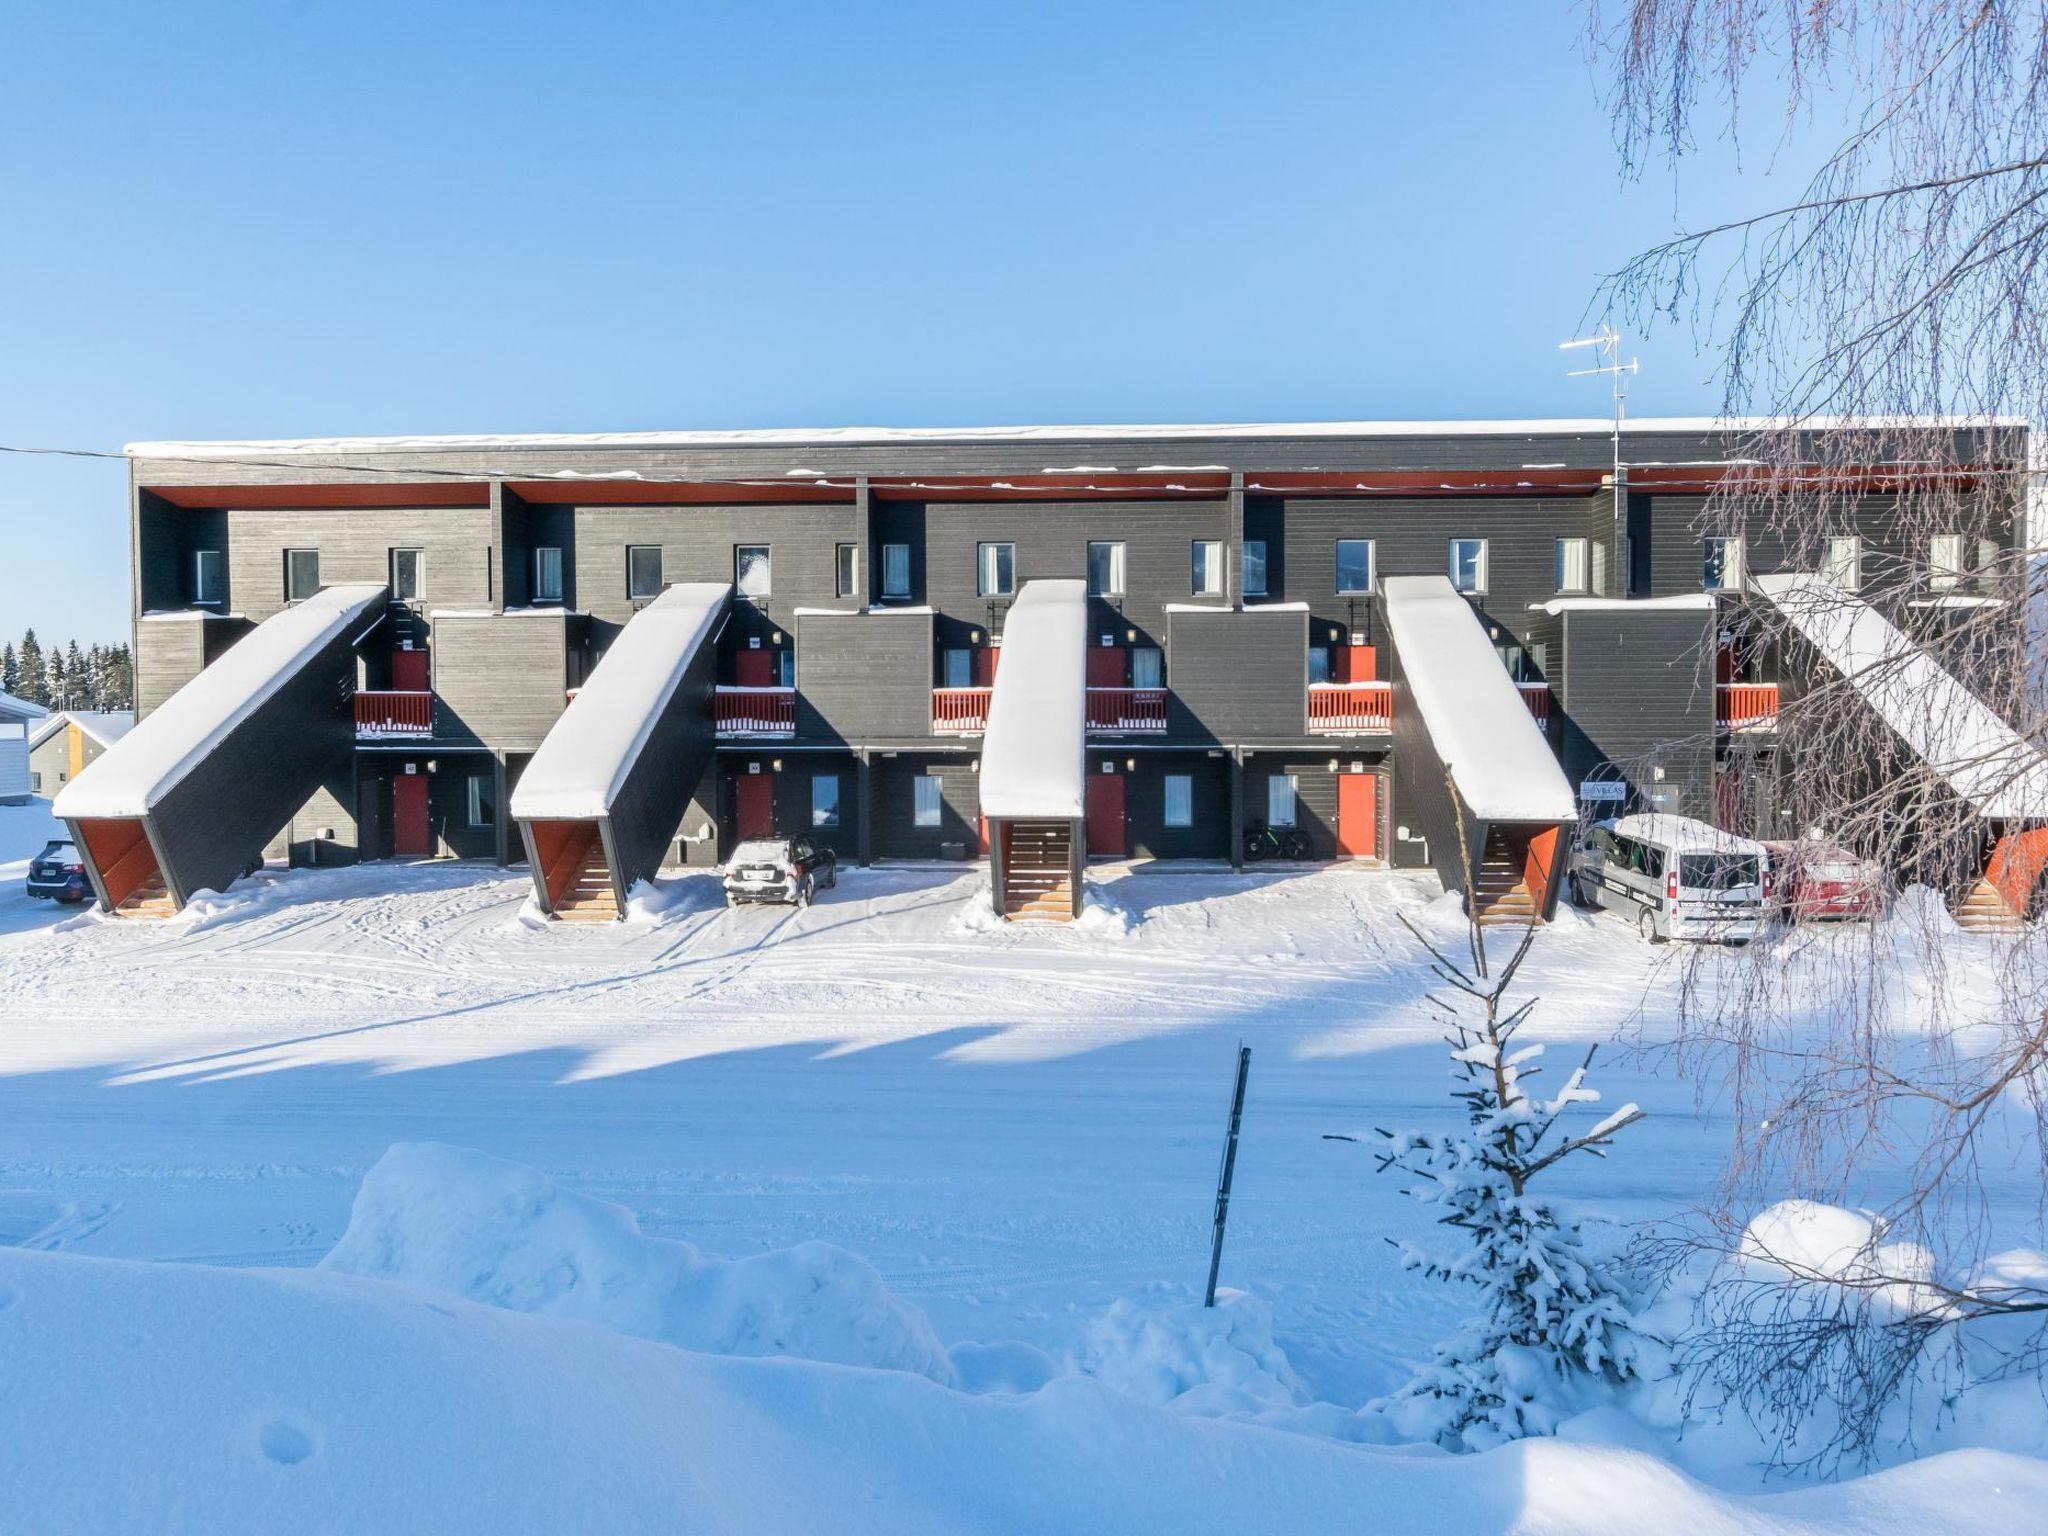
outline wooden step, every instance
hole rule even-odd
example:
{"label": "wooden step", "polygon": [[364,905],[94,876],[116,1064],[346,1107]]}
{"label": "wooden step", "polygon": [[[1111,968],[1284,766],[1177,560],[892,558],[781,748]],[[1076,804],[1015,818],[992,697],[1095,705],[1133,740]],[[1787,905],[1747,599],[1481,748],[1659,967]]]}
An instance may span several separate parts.
{"label": "wooden step", "polygon": [[2015,933],[2023,931],[2025,926],[2023,917],[2011,907],[2001,892],[1988,880],[1981,880],[1955,909],[1954,916],[1958,927],[1971,931],[1997,933]]}
{"label": "wooden step", "polygon": [[150,919],[161,919],[175,916],[178,908],[162,879],[158,877],[140,886],[126,897],[115,910],[117,916]]}

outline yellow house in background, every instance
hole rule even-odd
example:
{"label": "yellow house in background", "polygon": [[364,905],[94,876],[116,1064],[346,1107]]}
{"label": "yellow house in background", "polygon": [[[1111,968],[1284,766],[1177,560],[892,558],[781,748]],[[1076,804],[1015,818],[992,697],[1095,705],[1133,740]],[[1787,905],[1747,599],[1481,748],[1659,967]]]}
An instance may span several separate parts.
{"label": "yellow house in background", "polygon": [[132,712],[65,711],[54,713],[34,726],[29,738],[29,776],[32,793],[48,799],[130,729],[135,721]]}

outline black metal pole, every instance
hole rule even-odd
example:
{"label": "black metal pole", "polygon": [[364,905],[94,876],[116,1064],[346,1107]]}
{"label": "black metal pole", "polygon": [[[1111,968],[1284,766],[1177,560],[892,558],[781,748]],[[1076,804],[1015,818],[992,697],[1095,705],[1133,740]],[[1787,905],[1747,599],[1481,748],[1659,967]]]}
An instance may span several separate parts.
{"label": "black metal pole", "polygon": [[1249,1046],[1239,1045],[1234,1089],[1214,1211],[1212,1250],[1205,1295],[1205,1308],[1214,1308],[1215,1298],[1246,1090],[1250,1055]]}

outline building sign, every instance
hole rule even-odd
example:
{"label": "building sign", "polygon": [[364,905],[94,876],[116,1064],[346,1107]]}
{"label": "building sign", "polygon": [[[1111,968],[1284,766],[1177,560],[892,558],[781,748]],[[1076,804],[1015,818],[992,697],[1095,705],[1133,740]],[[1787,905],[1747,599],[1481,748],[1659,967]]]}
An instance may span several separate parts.
{"label": "building sign", "polygon": [[1619,802],[1625,800],[1627,792],[1625,783],[1618,781],[1589,781],[1583,781],[1579,787],[1579,799],[1588,802]]}

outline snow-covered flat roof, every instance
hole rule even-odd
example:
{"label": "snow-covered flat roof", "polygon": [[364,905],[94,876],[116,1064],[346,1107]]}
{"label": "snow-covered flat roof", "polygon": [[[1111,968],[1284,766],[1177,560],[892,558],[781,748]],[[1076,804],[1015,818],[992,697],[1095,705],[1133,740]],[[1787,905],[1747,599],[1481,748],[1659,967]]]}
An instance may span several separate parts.
{"label": "snow-covered flat roof", "polygon": [[1621,817],[1610,823],[1613,830],[1621,835],[1667,847],[1678,853],[1702,853],[1759,855],[1766,851],[1759,843],[1727,832],[1695,819],[1671,814],[1644,813]]}
{"label": "snow-covered flat roof", "polygon": [[330,586],[257,625],[100,756],[59,792],[51,810],[61,818],[90,819],[143,816],[230,732],[289,681],[310,659],[384,601],[388,589],[379,583]]}
{"label": "snow-covered flat roof", "polygon": [[1542,611],[1553,615],[1581,611],[1633,611],[1640,612],[1713,610],[1716,605],[1716,594],[1703,592],[1644,599],[1588,597],[1560,597],[1529,605],[1529,611]]}
{"label": "snow-covered flat roof", "polygon": [[510,799],[509,812],[519,820],[594,819],[608,814],[657,719],[669,702],[694,656],[715,634],[728,609],[731,587],[727,583],[707,582],[672,585],[629,621],[529,761]]}
{"label": "snow-covered flat roof", "polygon": [[1027,581],[1006,618],[1001,664],[995,676],[982,748],[980,808],[985,817],[1069,819],[1084,815],[1084,782],[1087,589],[1080,578]]}
{"label": "snow-covered flat roof", "polygon": [[[455,451],[505,449],[642,449],[732,446],[845,446],[955,442],[1064,442],[1406,436],[1609,436],[1614,428],[1610,418],[1456,420],[898,427],[867,426],[590,433],[470,434],[330,437],[265,440],[165,440],[130,442],[123,451],[134,458],[234,458],[244,456],[324,456],[352,452]],[[1925,417],[1907,422],[1895,417],[1815,417],[1793,422],[1778,418],[1644,417],[1624,422],[1624,434],[1744,432],[1794,425],[1811,430],[1909,425],[1938,427],[2025,426],[2025,418]]]}
{"label": "snow-covered flat roof", "polygon": [[18,721],[40,720],[46,713],[45,707],[0,691],[0,718]]}
{"label": "snow-covered flat roof", "polygon": [[2048,759],[1943,667],[1867,603],[1814,574],[1785,574],[1754,577],[1750,585],[1778,608],[1892,730],[1956,792],[1988,818],[2048,819]]}
{"label": "snow-covered flat roof", "polygon": [[1383,583],[1387,622],[1413,706],[1419,711],[1437,754],[1471,814],[1489,821],[1565,821],[1576,817],[1576,800],[1557,760],[1471,606],[1444,575],[1387,577]]}
{"label": "snow-covered flat roof", "polygon": [[75,724],[82,733],[103,747],[110,746],[128,733],[134,725],[134,714],[129,711],[65,711],[49,716],[31,735],[31,746],[38,745],[67,724]]}

